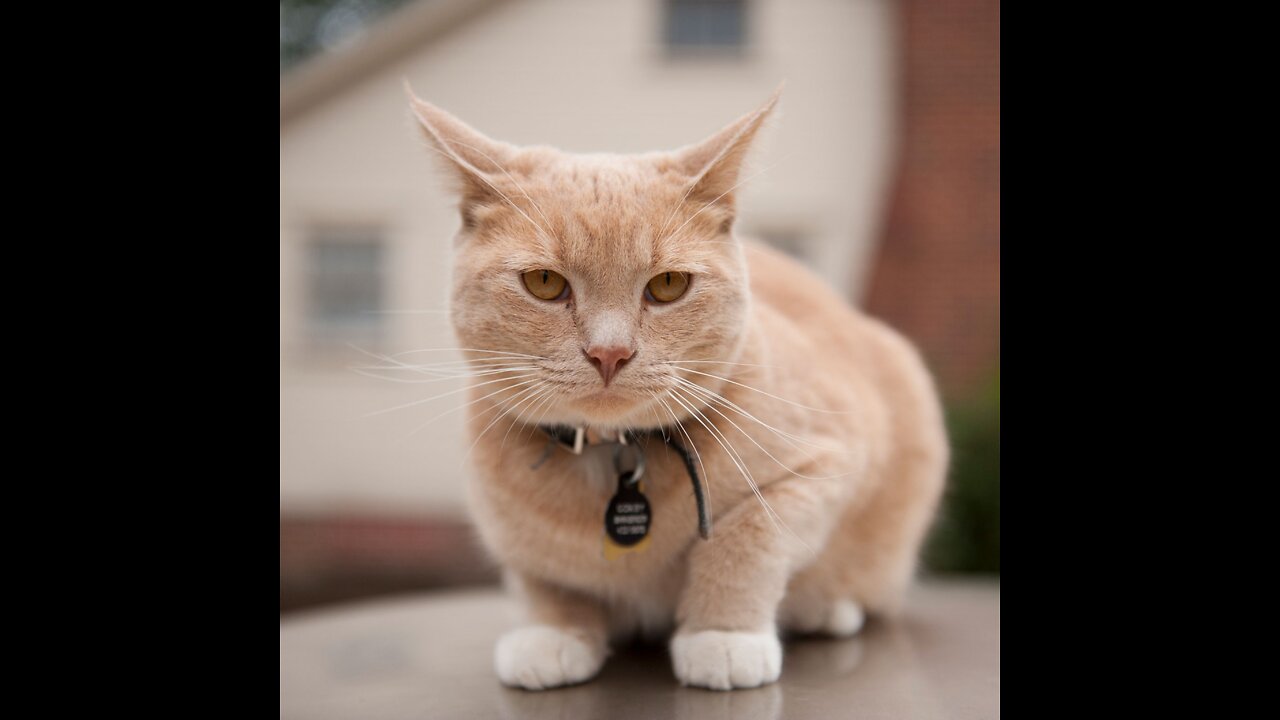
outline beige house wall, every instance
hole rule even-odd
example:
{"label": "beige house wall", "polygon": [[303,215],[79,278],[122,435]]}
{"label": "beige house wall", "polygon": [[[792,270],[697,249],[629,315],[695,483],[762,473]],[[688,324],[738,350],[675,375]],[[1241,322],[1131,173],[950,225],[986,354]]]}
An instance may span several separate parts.
{"label": "beige house wall", "polygon": [[[700,139],[762,102],[782,79],[787,83],[778,117],[754,154],[754,170],[768,168],[742,190],[740,233],[801,237],[803,260],[851,297],[858,297],[882,204],[893,143],[893,4],[882,0],[758,0],[748,3],[748,48],[738,57],[669,57],[662,44],[662,4],[654,0],[515,0],[496,4],[418,50],[391,62],[289,120],[281,128],[280,328],[281,512],[461,510],[465,477],[465,441],[456,412],[415,432],[426,420],[464,404],[462,393],[383,415],[363,415],[459,388],[455,381],[409,385],[366,378],[348,369],[355,355],[309,351],[305,329],[307,244],[319,227],[361,225],[379,228],[386,242],[385,340],[375,350],[393,352],[455,345],[444,314],[451,238],[458,225],[455,206],[407,111],[401,81],[407,78],[420,96],[446,108],[489,135],[518,144],[549,144],[571,151],[627,152],[674,148]],[[422,358],[449,360],[450,353],[433,353]]]}

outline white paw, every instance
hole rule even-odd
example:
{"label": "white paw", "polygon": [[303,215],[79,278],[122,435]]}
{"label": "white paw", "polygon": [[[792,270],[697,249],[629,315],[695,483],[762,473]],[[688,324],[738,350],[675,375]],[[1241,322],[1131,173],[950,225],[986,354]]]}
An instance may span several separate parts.
{"label": "white paw", "polygon": [[495,651],[495,667],[500,680],[506,685],[533,690],[545,689],[584,681],[594,676],[602,666],[606,653],[604,646],[595,646],[582,637],[556,627],[537,625],[521,628],[508,632],[499,639]]}
{"label": "white paw", "polygon": [[843,638],[852,636],[858,633],[864,625],[865,615],[861,606],[855,601],[848,599],[833,600],[813,600],[807,601],[793,600],[781,616],[783,625],[790,631],[802,634],[817,634]]}
{"label": "white paw", "polygon": [[865,614],[860,605],[851,600],[838,600],[832,606],[823,629],[827,633],[836,637],[849,637],[855,635],[862,628],[865,621]]}
{"label": "white paw", "polygon": [[782,648],[776,633],[772,629],[761,633],[741,632],[706,631],[675,635],[671,647],[675,674],[682,684],[721,690],[755,687],[778,680],[781,671]]}

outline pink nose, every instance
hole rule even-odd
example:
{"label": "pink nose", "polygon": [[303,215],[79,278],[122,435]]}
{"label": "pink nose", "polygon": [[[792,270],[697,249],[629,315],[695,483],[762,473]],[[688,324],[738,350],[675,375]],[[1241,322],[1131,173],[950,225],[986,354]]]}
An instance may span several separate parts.
{"label": "pink nose", "polygon": [[624,347],[615,346],[611,347],[592,347],[584,352],[588,359],[596,368],[602,376],[605,386],[608,386],[611,380],[633,355],[633,350]]}

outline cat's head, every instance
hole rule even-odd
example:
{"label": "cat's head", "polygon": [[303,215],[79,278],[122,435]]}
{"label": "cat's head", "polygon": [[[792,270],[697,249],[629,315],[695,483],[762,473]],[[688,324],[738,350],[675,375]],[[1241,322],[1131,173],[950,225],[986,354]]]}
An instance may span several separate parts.
{"label": "cat's head", "polygon": [[687,415],[669,393],[682,376],[706,386],[708,378],[687,371],[721,374],[727,366],[693,361],[734,362],[746,328],[749,299],[747,272],[740,244],[733,238],[734,198],[745,153],[779,95],[702,142],[673,151],[633,155],[573,155],[545,147],[520,148],[488,138],[442,110],[410,94],[411,106],[432,148],[444,159],[461,199],[461,226],[455,241],[451,315],[458,341],[498,403],[525,421],[613,428],[658,426]]}

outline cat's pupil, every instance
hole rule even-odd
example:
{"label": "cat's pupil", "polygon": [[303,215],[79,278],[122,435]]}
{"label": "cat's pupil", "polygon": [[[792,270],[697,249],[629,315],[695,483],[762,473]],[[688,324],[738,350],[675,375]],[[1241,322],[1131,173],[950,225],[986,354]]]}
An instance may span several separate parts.
{"label": "cat's pupil", "polygon": [[544,270],[542,272],[542,282],[544,285],[547,284],[548,280],[548,271]]}
{"label": "cat's pupil", "polygon": [[668,286],[670,286],[671,282],[671,274],[672,273],[669,272],[665,273],[665,281]]}

